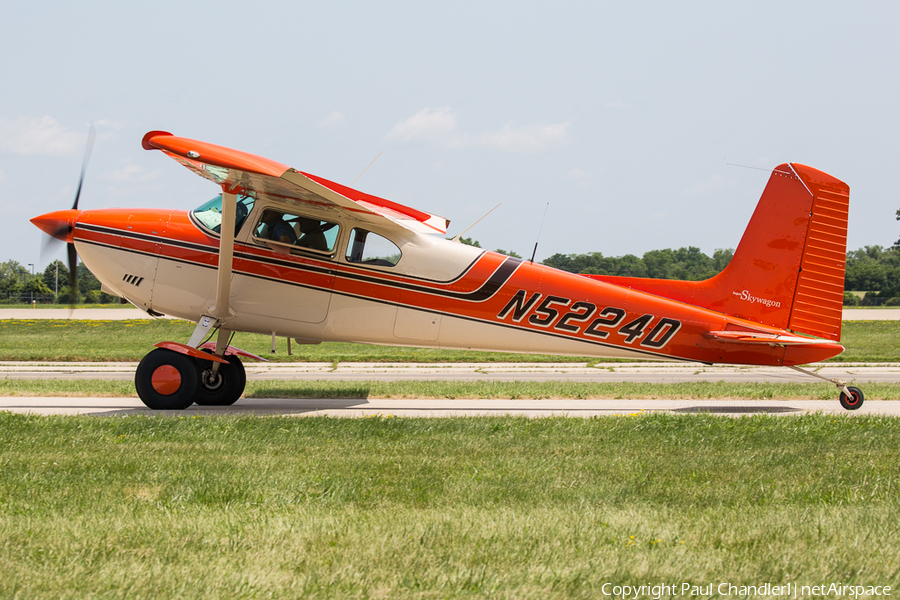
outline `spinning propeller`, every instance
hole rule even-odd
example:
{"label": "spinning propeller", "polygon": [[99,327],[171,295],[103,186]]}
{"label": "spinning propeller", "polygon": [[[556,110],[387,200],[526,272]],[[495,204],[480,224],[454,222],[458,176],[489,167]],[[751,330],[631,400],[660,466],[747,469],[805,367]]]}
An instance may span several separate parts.
{"label": "spinning propeller", "polygon": [[77,276],[77,255],[74,243],[74,225],[79,213],[78,206],[87,167],[95,137],[95,127],[91,124],[86,145],[80,177],[72,209],[48,213],[30,220],[51,237],[44,249],[53,239],[66,242],[69,274],[70,306],[74,307],[78,297]]}

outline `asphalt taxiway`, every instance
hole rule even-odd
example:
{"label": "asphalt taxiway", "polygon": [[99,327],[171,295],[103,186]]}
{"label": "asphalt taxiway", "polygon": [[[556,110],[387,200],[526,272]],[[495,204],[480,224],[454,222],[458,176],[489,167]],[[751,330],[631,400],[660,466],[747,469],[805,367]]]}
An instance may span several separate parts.
{"label": "asphalt taxiway", "polygon": [[140,414],[185,417],[214,414],[238,414],[355,417],[447,417],[516,415],[530,417],[550,417],[555,416],[586,417],[610,415],[633,416],[650,412],[691,413],[706,413],[729,416],[741,416],[757,414],[792,415],[817,412],[842,416],[867,415],[900,416],[900,401],[866,401],[858,411],[844,411],[836,401],[789,400],[746,400],[738,399],[716,400],[605,399],[595,400],[569,399],[358,399],[241,399],[231,407],[192,406],[183,411],[150,411],[136,398],[30,397],[0,397],[0,410],[41,415],[66,415],[83,414],[121,416]]}
{"label": "asphalt taxiway", "polygon": [[[735,366],[677,362],[616,363],[598,363],[593,366],[585,363],[351,363],[297,362],[293,363],[259,362],[246,361],[247,380],[402,381],[428,380],[463,381],[553,381],[676,383],[703,381],[749,382],[811,382],[817,379],[784,367]],[[15,379],[93,379],[132,380],[138,363],[0,362],[0,377]],[[822,377],[843,379],[857,383],[874,382],[900,382],[900,364],[870,363],[819,363],[807,367]]]}

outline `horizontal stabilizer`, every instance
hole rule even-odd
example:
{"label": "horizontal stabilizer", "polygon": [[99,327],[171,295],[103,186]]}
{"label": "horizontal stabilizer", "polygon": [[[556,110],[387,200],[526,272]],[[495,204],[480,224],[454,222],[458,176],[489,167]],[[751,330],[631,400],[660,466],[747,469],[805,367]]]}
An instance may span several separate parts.
{"label": "horizontal stabilizer", "polygon": [[788,335],[783,335],[767,333],[756,333],[744,331],[709,331],[704,336],[710,338],[723,342],[755,344],[766,344],[776,346],[798,345],[805,346],[819,346],[826,345],[830,347],[837,345],[831,342],[825,342],[820,339]]}

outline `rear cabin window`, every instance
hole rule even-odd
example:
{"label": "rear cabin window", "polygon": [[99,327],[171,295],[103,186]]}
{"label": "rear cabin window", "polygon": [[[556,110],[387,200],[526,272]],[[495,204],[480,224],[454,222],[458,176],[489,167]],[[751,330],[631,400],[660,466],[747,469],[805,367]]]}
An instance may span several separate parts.
{"label": "rear cabin window", "polygon": [[347,250],[346,261],[353,263],[359,263],[367,265],[393,267],[398,263],[401,257],[401,252],[399,247],[387,238],[370,231],[358,228],[354,228],[351,232]]}
{"label": "rear cabin window", "polygon": [[304,249],[331,254],[334,250],[340,228],[338,224],[311,217],[287,213],[273,209],[265,209],[254,231],[254,236],[259,239],[272,241],[293,246],[299,249]]}

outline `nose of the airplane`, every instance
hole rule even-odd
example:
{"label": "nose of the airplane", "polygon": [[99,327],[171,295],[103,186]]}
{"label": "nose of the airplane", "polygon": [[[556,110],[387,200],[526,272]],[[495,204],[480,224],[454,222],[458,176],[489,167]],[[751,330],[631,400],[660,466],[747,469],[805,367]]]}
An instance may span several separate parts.
{"label": "nose of the airplane", "polygon": [[81,210],[69,209],[49,213],[30,219],[33,224],[49,235],[59,240],[69,243],[73,243],[74,239],[74,225]]}

